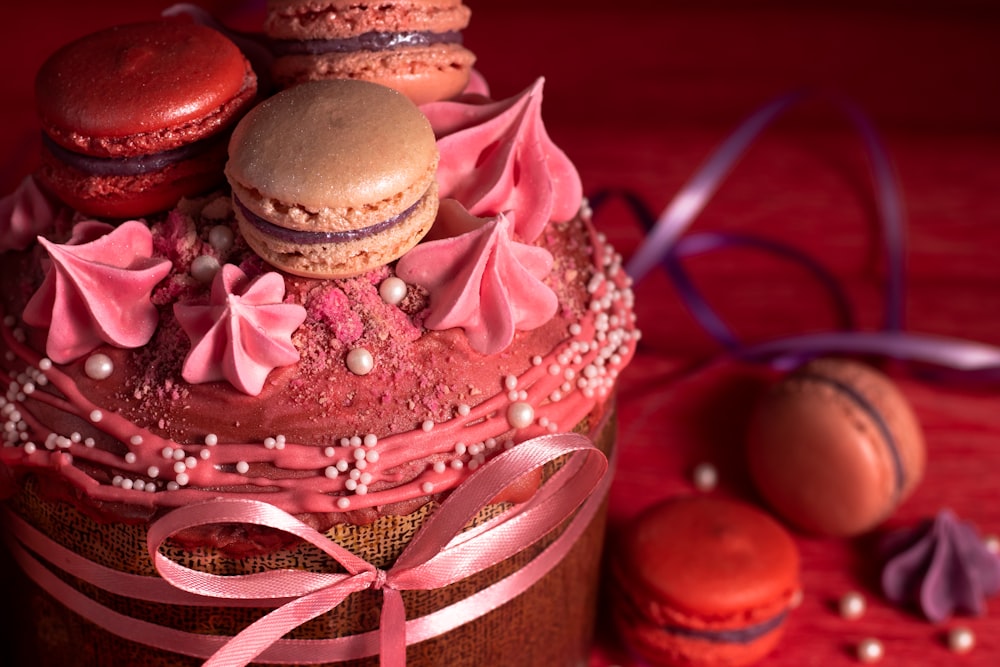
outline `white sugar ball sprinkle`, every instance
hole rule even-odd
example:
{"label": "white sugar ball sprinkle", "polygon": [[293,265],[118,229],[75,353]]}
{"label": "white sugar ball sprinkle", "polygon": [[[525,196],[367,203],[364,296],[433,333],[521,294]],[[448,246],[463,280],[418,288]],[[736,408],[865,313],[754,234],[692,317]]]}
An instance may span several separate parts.
{"label": "white sugar ball sprinkle", "polygon": [[714,465],[706,462],[696,465],[692,472],[692,480],[696,488],[701,491],[711,491],[717,486],[718,480],[718,472]]}
{"label": "white sugar ball sprinkle", "polygon": [[844,619],[855,620],[861,618],[864,614],[866,610],[866,601],[864,597],[861,593],[855,591],[851,591],[842,596],[838,603],[839,613]]}
{"label": "white sugar ball sprinkle", "polygon": [[190,271],[193,278],[200,283],[205,284],[211,283],[221,268],[219,261],[214,257],[207,255],[202,255],[197,257],[192,261]]}
{"label": "white sugar ball sprinkle", "polygon": [[513,403],[508,407],[507,414],[507,420],[510,425],[515,428],[524,428],[530,425],[534,419],[534,410],[532,406],[525,402],[518,401]]}
{"label": "white sugar ball sprinkle", "polygon": [[393,276],[382,281],[379,288],[379,293],[384,302],[390,305],[397,305],[403,301],[407,295],[408,289],[406,282],[397,277]]}
{"label": "white sugar ball sprinkle", "polygon": [[205,437],[204,441],[207,446],[214,446],[218,444],[218,439],[217,435],[213,433],[208,433]]}
{"label": "white sugar ball sprinkle", "polygon": [[337,507],[343,510],[348,509],[350,505],[350,500],[346,497],[340,497],[337,501]]}
{"label": "white sugar ball sprinkle", "polygon": [[99,423],[103,418],[103,414],[100,410],[94,409],[96,410],[91,411],[89,415],[90,421],[95,423]]}
{"label": "white sugar ball sprinkle", "polygon": [[108,355],[99,353],[88,357],[84,365],[84,371],[87,376],[94,380],[101,380],[106,379],[112,375],[114,371],[114,363]]}
{"label": "white sugar ball sprinkle", "polygon": [[352,373],[362,376],[368,374],[374,368],[374,360],[371,353],[366,348],[354,348],[347,354],[346,363],[348,368]]}
{"label": "white sugar ball sprinkle", "polygon": [[239,461],[236,465],[236,471],[241,474],[246,474],[249,470],[249,464],[245,461]]}
{"label": "white sugar ball sprinkle", "polygon": [[234,240],[234,234],[231,228],[225,225],[215,225],[209,232],[208,241],[215,249],[221,252],[225,252],[232,248]]}
{"label": "white sugar ball sprinkle", "polygon": [[974,634],[971,629],[963,626],[959,626],[951,629],[948,633],[947,638],[948,647],[952,652],[960,654],[968,653],[974,648],[976,639]]}
{"label": "white sugar ball sprinkle", "polygon": [[861,662],[869,664],[880,661],[884,656],[884,648],[882,644],[878,639],[872,638],[866,638],[859,643],[857,647],[857,657]]}

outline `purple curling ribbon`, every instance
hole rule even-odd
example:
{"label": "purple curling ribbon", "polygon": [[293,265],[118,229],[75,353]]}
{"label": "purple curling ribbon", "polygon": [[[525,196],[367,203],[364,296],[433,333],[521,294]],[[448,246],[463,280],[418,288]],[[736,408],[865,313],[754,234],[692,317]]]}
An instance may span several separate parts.
{"label": "purple curling ribbon", "polygon": [[[680,190],[658,218],[654,218],[645,203],[632,193],[611,191],[592,196],[591,203],[595,208],[613,194],[621,197],[647,231],[647,237],[626,265],[626,271],[637,282],[658,264],[663,266],[676,286],[682,299],[702,327],[732,355],[749,360],[766,361],[783,368],[791,368],[812,357],[827,354],[876,355],[934,365],[937,377],[950,378],[958,374],[980,380],[1000,380],[1000,348],[977,342],[903,331],[905,226],[902,202],[890,157],[871,121],[852,101],[831,94],[822,95],[844,112],[861,137],[870,165],[887,266],[882,330],[877,332],[854,332],[850,308],[837,280],[816,262],[787,245],[753,236],[715,233],[684,234],[753,141],[785,111],[816,93],[803,90],[780,96],[761,107],[738,126]],[[832,295],[843,330],[788,337],[756,344],[743,344],[712,309],[684,271],[681,258],[735,245],[765,251],[801,265],[815,276]]]}

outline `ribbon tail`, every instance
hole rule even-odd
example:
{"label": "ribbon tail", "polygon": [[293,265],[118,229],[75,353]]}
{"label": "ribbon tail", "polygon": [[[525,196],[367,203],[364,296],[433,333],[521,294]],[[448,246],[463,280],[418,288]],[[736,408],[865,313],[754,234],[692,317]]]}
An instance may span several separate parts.
{"label": "ribbon tail", "polygon": [[382,589],[384,594],[380,622],[380,640],[381,644],[380,667],[405,667],[406,661],[406,619],[404,606],[401,593],[396,589],[385,587]]}

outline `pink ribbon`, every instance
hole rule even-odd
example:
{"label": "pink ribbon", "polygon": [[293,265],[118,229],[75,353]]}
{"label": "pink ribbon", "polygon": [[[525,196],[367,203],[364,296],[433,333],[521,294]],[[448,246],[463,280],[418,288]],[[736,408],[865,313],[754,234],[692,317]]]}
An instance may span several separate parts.
{"label": "pink ribbon", "polygon": [[[381,571],[285,512],[265,502],[245,499],[216,500],[176,509],[151,525],[147,537],[150,555],[162,578],[138,577],[163,586],[164,581],[176,592],[167,596],[173,602],[219,600],[218,607],[255,605],[276,608],[232,638],[185,633],[124,616],[100,606],[54,576],[22,548],[13,550],[28,574],[70,608],[81,611],[107,629],[134,640],[188,655],[208,656],[207,667],[243,667],[251,661],[304,664],[353,659],[380,653],[383,665],[405,665],[406,645],[441,635],[488,612],[529,588],[562,560],[586,528],[602,502],[610,481],[607,458],[586,437],[574,433],[536,437],[496,456],[451,493],[423,525],[392,566]],[[164,541],[180,530],[217,523],[238,523],[268,526],[293,534],[325,551],[345,568],[345,573],[280,570],[235,576],[220,576],[183,567],[159,553]],[[503,580],[437,612],[406,621],[402,590],[431,590],[454,583],[509,558],[572,518],[553,543],[524,567]],[[288,631],[336,607],[351,593],[367,589],[381,590],[384,598],[379,631],[325,640],[281,640]],[[14,520],[10,531],[29,548],[70,572],[109,584],[107,590],[128,586],[135,590],[137,577],[67,556],[58,545],[49,545],[21,521]],[[501,492],[522,475],[565,456],[564,465],[543,484],[530,500],[471,530],[464,530],[471,520]],[[151,585],[151,597],[164,598],[164,589]]]}

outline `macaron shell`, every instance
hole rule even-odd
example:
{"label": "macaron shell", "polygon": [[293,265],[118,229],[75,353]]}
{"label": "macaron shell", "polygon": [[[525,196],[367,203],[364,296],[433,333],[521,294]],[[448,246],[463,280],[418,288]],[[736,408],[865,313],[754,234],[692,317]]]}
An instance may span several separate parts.
{"label": "macaron shell", "polygon": [[737,628],[769,619],[787,609],[789,600],[799,587],[799,560],[797,548],[785,529],[767,514],[745,503],[705,495],[660,504],[643,512],[632,527],[618,562],[621,569],[620,582],[639,603],[642,612],[655,624],[710,629]]}
{"label": "macaron shell", "polygon": [[381,233],[353,241],[322,244],[295,244],[268,236],[249,223],[237,209],[237,219],[241,234],[251,248],[269,264],[294,275],[327,279],[353,276],[389,263],[403,255],[418,243],[432,226],[438,208],[437,187],[434,183],[426,196],[422,198],[413,211],[399,224]]}
{"label": "macaron shell", "polygon": [[98,156],[136,155],[165,150],[214,134],[233,120],[253,100],[256,80],[247,60],[232,42],[214,30],[188,22],[165,20],[118,26],[88,35],[60,49],[44,63],[36,78],[37,109],[44,129],[55,141],[72,150]]}
{"label": "macaron shell", "polygon": [[[909,495],[922,476],[925,463],[924,441],[914,414],[903,397],[887,378],[864,365],[836,360],[825,360],[813,363],[779,384],[758,408],[749,427],[747,448],[749,469],[760,492],[778,513],[805,531],[832,536],[852,536],[870,529],[889,516],[898,504]],[[871,410],[876,411],[892,436],[889,444]],[[868,405],[867,409],[857,402],[858,396]]]}
{"label": "macaron shell", "polygon": [[173,164],[161,170],[129,176],[97,176],[84,173],[62,163],[43,150],[42,164],[36,175],[50,190],[66,204],[81,213],[95,217],[124,219],[144,216],[173,207],[183,197],[204,193],[224,183],[222,168],[226,160],[225,143],[221,143],[195,158]]}
{"label": "macaron shell", "polygon": [[433,132],[425,116],[404,96],[385,87],[364,81],[314,81],[280,92],[251,110],[238,124],[231,137],[226,174],[236,197],[250,210],[273,223],[291,229],[305,231],[342,231],[362,228],[384,221],[408,208],[426,194],[435,177],[438,154]]}
{"label": "macaron shell", "polygon": [[[264,29],[266,34],[273,39],[333,39],[354,36],[370,32],[393,32],[420,31],[441,32],[464,29],[468,25],[471,12],[460,0],[405,0],[372,4],[360,4],[353,0],[329,0],[321,3],[310,0],[269,0]],[[330,20],[329,16],[336,16],[336,20]]]}
{"label": "macaron shell", "polygon": [[400,92],[417,104],[453,98],[461,93],[468,84],[475,57],[472,52],[458,44],[438,44],[424,47],[407,47],[389,51],[342,53],[334,53],[315,56],[296,55],[277,58],[272,69],[275,81],[282,87],[290,87],[306,81],[325,79],[358,79],[382,84]]}
{"label": "macaron shell", "polygon": [[684,665],[692,667],[740,667],[757,663],[774,650],[784,634],[785,626],[781,624],[771,631],[749,642],[734,643],[720,642],[679,635],[666,631],[662,626],[651,623],[628,608],[627,602],[619,595],[613,595],[612,608],[616,629],[623,642],[652,665]]}

